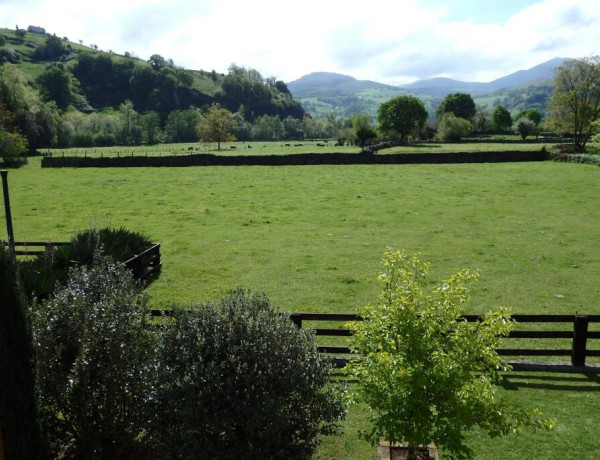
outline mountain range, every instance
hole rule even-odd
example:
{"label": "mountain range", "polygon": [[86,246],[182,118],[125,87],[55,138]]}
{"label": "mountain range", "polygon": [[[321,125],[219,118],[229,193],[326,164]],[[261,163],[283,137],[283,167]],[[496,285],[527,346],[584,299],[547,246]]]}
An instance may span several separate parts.
{"label": "mountain range", "polygon": [[555,58],[528,69],[515,72],[487,83],[461,81],[448,78],[435,78],[417,81],[406,85],[394,86],[367,80],[358,80],[353,77],[336,73],[317,72],[306,75],[297,80],[288,83],[288,88],[294,97],[312,117],[320,118],[333,110],[344,117],[359,112],[365,112],[375,116],[380,103],[399,95],[413,95],[422,99],[431,114],[446,95],[455,92],[463,92],[471,94],[477,104],[487,109],[492,109],[495,105],[502,104],[508,109],[514,111],[526,108],[536,108],[544,113],[547,99],[551,92],[554,70],[569,58]]}

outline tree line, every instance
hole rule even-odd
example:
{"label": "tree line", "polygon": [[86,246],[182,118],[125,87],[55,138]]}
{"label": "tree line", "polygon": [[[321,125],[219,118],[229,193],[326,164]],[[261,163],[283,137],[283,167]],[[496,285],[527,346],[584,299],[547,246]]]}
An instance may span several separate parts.
{"label": "tree line", "polygon": [[[51,147],[94,146],[166,142],[187,142],[196,140],[195,125],[202,110],[216,104],[239,114],[245,122],[252,124],[276,118],[282,122],[287,119],[303,120],[305,113],[299,103],[294,100],[285,83],[273,77],[263,78],[258,71],[231,64],[226,76],[215,72],[191,71],[176,66],[173,61],[156,54],[147,61],[135,59],[128,53],[123,56],[91,50],[83,51],[74,50],[65,38],[48,35],[42,44],[26,43],[35,49],[25,58],[23,52],[16,52],[7,39],[24,43],[23,37],[14,37],[2,36],[0,42],[0,125],[3,138],[12,153],[23,149],[23,140],[28,151]],[[17,65],[24,59],[38,64],[43,70],[34,78],[30,71]]]}

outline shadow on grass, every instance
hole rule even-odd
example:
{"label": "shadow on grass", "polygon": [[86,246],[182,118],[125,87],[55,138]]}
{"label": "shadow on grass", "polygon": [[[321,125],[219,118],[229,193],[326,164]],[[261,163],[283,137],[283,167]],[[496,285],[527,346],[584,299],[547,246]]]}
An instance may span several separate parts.
{"label": "shadow on grass", "polygon": [[566,391],[587,392],[600,392],[600,375],[591,373],[581,374],[559,374],[553,375],[529,373],[512,373],[503,377],[501,384],[504,389],[516,391],[523,389],[536,389]]}

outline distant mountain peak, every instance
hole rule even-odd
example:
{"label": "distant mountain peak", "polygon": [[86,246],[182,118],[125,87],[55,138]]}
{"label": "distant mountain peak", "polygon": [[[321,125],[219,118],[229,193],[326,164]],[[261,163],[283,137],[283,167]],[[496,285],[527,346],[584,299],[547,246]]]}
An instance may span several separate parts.
{"label": "distant mountain peak", "polygon": [[[487,83],[479,82],[467,82],[445,77],[436,77],[400,86],[392,86],[366,80],[358,80],[353,77],[337,73],[327,72],[314,72],[292,82],[287,85],[294,98],[299,101],[307,112],[318,119],[333,111],[343,116],[350,116],[355,113],[367,113],[375,117],[380,104],[385,101],[402,94],[411,94],[423,100],[428,110],[433,113],[441,100],[449,93],[458,92],[470,93],[473,98],[488,99],[480,103],[491,109],[493,105],[501,103],[511,110],[520,110],[525,107],[533,107],[545,110],[546,100],[551,89],[554,69],[565,62],[566,58],[555,58],[526,70],[521,70]],[[519,93],[509,97],[504,93],[515,92]]]}

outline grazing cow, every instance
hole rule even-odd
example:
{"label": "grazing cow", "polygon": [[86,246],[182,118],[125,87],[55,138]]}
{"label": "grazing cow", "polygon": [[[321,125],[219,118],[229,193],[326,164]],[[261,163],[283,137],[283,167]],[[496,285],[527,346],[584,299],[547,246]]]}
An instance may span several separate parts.
{"label": "grazing cow", "polygon": [[236,146],[230,146],[230,149],[236,149]]}
{"label": "grazing cow", "polygon": [[321,143],[317,143],[317,146],[320,147],[324,147],[325,145]]}
{"label": "grazing cow", "polygon": [[188,151],[193,151],[194,149],[194,147],[190,146],[189,148],[188,146]]}
{"label": "grazing cow", "polygon": [[247,146],[248,150],[249,149],[253,147],[250,145]]}

